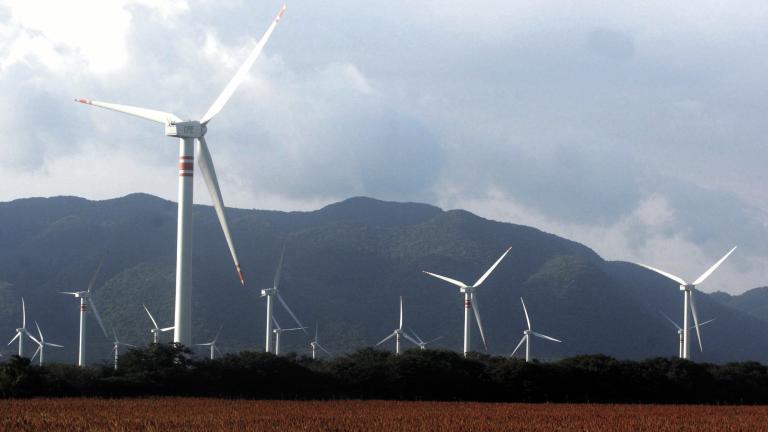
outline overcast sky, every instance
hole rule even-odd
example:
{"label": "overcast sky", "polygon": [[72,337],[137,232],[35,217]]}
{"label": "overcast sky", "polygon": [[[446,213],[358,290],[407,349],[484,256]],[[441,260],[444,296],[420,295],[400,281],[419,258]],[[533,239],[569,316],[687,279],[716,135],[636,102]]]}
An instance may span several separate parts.
{"label": "overcast sky", "polygon": [[[295,0],[244,84],[210,126],[207,135],[227,206],[305,211],[352,196],[365,195],[387,200],[428,202],[446,208],[464,208],[485,217],[532,226],[585,243],[607,259],[642,261],[693,280],[735,244],[740,248],[700,289],[738,292],[768,283],[768,192],[764,186],[768,149],[768,3],[761,1],[723,2],[621,1],[511,1]],[[33,196],[75,195],[99,200],[141,191],[176,200],[178,146],[157,124],[73,103],[73,96],[171,111],[183,118],[199,118],[217,96],[281,7],[279,0],[70,0],[66,1],[0,0],[0,153],[0,201]],[[201,180],[196,176],[196,202],[210,203]]]}

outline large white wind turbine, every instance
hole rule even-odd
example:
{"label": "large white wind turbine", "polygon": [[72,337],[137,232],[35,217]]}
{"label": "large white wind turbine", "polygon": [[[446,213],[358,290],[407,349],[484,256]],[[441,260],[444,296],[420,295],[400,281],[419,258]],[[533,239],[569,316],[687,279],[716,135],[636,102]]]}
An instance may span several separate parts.
{"label": "large white wind turbine", "polygon": [[472,286],[468,285],[462,282],[448,277],[425,271],[422,272],[457,286],[464,295],[464,333],[463,352],[465,357],[470,350],[470,338],[471,316],[473,311],[477,323],[484,346],[487,352],[487,346],[481,321],[478,304],[475,292],[484,281],[498,265],[511,249],[510,246],[501,256]]}
{"label": "large white wind turbine", "polygon": [[426,349],[427,345],[432,343],[443,338],[443,336],[440,336],[432,339],[428,341],[424,341],[411,327],[410,329],[411,333],[416,340],[419,347],[422,351]]}
{"label": "large white wind turbine", "polygon": [[[667,314],[662,313],[663,316],[677,329],[679,346],[679,352],[678,354],[680,358],[683,358],[683,352],[684,342],[683,329],[676,322],[666,315]],[[702,327],[714,321],[715,318],[702,322],[698,327]]]}
{"label": "large white wind turbine", "polygon": [[135,347],[137,346],[119,341],[116,331],[113,326],[112,328],[114,337],[112,353],[114,354],[114,370],[118,370],[119,356],[119,346]]}
{"label": "large white wind turbine", "polygon": [[552,337],[539,333],[533,331],[527,310],[524,301],[521,296],[521,300],[525,315],[528,327],[528,329],[523,331],[523,337],[510,356],[513,357],[524,341],[526,345],[525,352],[525,361],[530,363],[530,343],[531,339],[530,336],[535,336],[540,338],[549,340],[560,343],[561,341]]}
{"label": "large white wind turbine", "polygon": [[210,341],[209,342],[196,344],[196,345],[201,346],[209,346],[210,348],[210,359],[213,360],[215,359],[215,352],[219,352],[220,355],[222,353],[221,352],[218,348],[216,344],[217,344],[217,340],[220,334],[223,327],[223,325],[221,325],[214,338]]}
{"label": "large white wind turbine", "polygon": [[306,333],[306,327],[302,327],[292,328],[285,329],[281,328],[276,319],[273,316],[273,320],[275,327],[273,330],[275,337],[275,347],[274,354],[279,357],[280,351],[280,338],[282,333],[286,332],[302,330]]}
{"label": "large white wind turbine", "polygon": [[158,345],[159,341],[160,332],[164,332],[169,331],[174,329],[174,326],[162,328],[159,327],[156,321],[146,306],[147,305],[143,305],[146,312],[152,322],[153,326],[150,330],[153,336],[153,343]]}
{"label": "large white wind turbine", "polygon": [[80,299],[79,343],[78,348],[78,366],[85,366],[85,351],[86,329],[86,316],[88,305],[92,309],[93,314],[104,334],[108,339],[108,335],[91,295],[91,290],[96,280],[103,263],[103,258],[102,258],[86,290],[75,292],[59,292],[62,294],[70,295]]}
{"label": "large white wind turbine", "polygon": [[326,353],[329,357],[332,354],[323,347],[322,346],[319,341],[318,330],[318,325],[316,322],[315,330],[315,334],[314,339],[310,342],[310,346],[312,351],[312,359],[314,360],[316,359],[317,349],[319,349]]}
{"label": "large white wind turbine", "polygon": [[395,336],[396,348],[395,354],[398,355],[401,353],[401,338],[403,337],[413,343],[417,345],[420,343],[403,331],[403,299],[400,295],[400,306],[399,325],[392,333],[375,345],[378,346]]}
{"label": "large white wind turbine", "polygon": [[116,111],[164,124],[166,136],[179,138],[179,165],[176,280],[175,303],[175,323],[174,342],[189,346],[192,340],[191,331],[191,272],[193,177],[193,147],[197,144],[195,151],[199,167],[208,190],[234,262],[241,284],[245,285],[244,277],[230,232],[224,210],[224,204],[210,152],[204,138],[209,121],[219,113],[244,79],[270,37],[285,11],[284,5],[253,50],[228,84],[200,120],[183,121],[174,114],[148,109],[76,98],[78,102]]}
{"label": "large white wind turbine", "polygon": [[36,341],[36,340],[29,332],[26,328],[26,313],[25,302],[22,296],[22,326],[16,329],[16,335],[9,341],[8,346],[18,339],[18,357],[24,357],[24,336],[28,336],[31,340]]}
{"label": "large white wind turbine", "polygon": [[691,327],[689,321],[689,308],[693,316],[694,324],[699,344],[701,350],[703,350],[701,338],[700,326],[697,315],[694,298],[695,287],[704,282],[738,247],[735,246],[711,267],[692,283],[688,283],[683,279],[677,276],[659,269],[643,264],[637,264],[676,282],[680,285],[680,290],[684,292],[683,313],[683,354],[681,358],[690,359],[690,342],[689,331]]}
{"label": "large white wind turbine", "polygon": [[281,275],[285,250],[285,246],[283,248],[275,275],[272,288],[261,289],[261,297],[266,297],[266,331],[265,336],[266,340],[265,345],[265,352],[272,352],[272,338],[273,332],[275,335],[279,334],[274,332],[272,327],[274,320],[273,314],[274,304],[273,298],[276,297],[281,304],[301,329],[306,333],[306,327],[303,326],[290,308],[280,294],[278,288]]}
{"label": "large white wind turbine", "polygon": [[39,365],[42,366],[44,361],[44,350],[45,346],[48,346],[56,348],[63,348],[63,346],[45,341],[44,337],[40,328],[37,322],[35,320],[35,324],[38,331],[39,336],[39,340],[34,340],[38,345],[38,347],[31,359],[33,360],[39,353]]}

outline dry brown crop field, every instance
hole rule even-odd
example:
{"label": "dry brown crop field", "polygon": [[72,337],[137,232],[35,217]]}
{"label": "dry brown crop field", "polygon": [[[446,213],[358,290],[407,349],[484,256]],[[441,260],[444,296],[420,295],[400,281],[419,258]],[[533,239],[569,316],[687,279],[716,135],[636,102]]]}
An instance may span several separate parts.
{"label": "dry brown crop field", "polygon": [[69,398],[60,399],[0,400],[0,431],[247,431],[441,431],[682,431],[768,431],[768,407],[738,406],[582,405],[560,404],[516,404],[376,401],[256,401],[186,398],[128,399],[114,400]]}

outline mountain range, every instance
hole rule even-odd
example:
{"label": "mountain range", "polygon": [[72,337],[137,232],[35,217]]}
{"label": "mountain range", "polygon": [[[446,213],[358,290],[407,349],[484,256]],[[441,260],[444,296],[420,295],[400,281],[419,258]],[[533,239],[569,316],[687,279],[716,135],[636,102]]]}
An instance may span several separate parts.
{"label": "mountain range", "polygon": [[[282,248],[286,251],[280,292],[312,335],[317,324],[323,345],[335,355],[377,343],[397,326],[399,295],[405,298],[405,329],[413,328],[423,339],[443,336],[434,347],[461,350],[464,299],[455,287],[422,274],[427,270],[472,283],[511,245],[511,252],[479,290],[478,300],[490,354],[510,354],[519,340],[526,323],[519,297],[524,297],[535,330],[563,340],[562,344],[533,340],[533,356],[544,360],[595,352],[630,359],[677,355],[677,332],[661,313],[680,321],[682,296],[676,283],[628,262],[605,261],[587,246],[529,227],[485,219],[463,210],[444,210],[427,204],[386,202],[358,196],[308,213],[228,209],[230,225],[246,275],[246,288],[240,285],[212,207],[194,205],[193,288],[193,340],[206,343],[223,324],[219,347],[224,351],[263,350],[265,306],[259,290],[271,286]],[[21,296],[26,300],[29,330],[37,320],[48,340],[66,346],[45,351],[48,361],[75,362],[79,310],[75,299],[57,292],[84,290],[102,258],[104,262],[92,295],[108,328],[114,327],[125,342],[144,345],[151,341],[150,322],[141,305],[145,303],[162,326],[172,326],[175,267],[176,203],[148,195],[136,194],[97,202],[75,197],[31,198],[0,203],[0,334],[10,340],[21,321]],[[696,293],[699,318],[717,320],[702,329],[704,352],[692,345],[693,360],[720,362],[747,360],[768,361],[768,287],[739,296]],[[112,345],[93,319],[88,320],[88,360],[107,360]],[[297,332],[282,335],[282,350],[307,354],[310,336]],[[275,314],[282,326],[293,326],[291,318],[278,306]],[[473,350],[484,351],[477,327],[473,325]],[[14,351],[15,345],[1,349],[6,356]]]}

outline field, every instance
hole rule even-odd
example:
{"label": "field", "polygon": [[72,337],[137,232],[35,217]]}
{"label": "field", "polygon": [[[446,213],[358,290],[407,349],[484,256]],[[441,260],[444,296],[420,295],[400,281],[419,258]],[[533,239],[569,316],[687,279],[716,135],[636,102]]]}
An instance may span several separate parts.
{"label": "field", "polygon": [[415,431],[658,431],[751,431],[768,430],[768,407],[740,406],[582,405],[558,404],[507,404],[365,401],[300,402],[292,401],[255,401],[183,398],[134,399],[114,400],[71,399],[0,400],[0,430],[5,431],[191,431],[367,431],[375,430],[390,431],[404,430]]}

